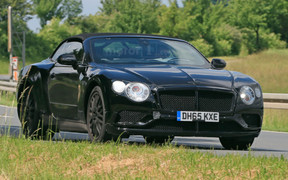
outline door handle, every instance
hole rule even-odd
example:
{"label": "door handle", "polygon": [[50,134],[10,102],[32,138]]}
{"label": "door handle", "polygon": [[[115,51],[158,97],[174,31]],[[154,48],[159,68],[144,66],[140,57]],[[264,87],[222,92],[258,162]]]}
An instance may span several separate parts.
{"label": "door handle", "polygon": [[56,73],[53,73],[50,75],[51,79],[54,79],[56,75],[54,74]]}

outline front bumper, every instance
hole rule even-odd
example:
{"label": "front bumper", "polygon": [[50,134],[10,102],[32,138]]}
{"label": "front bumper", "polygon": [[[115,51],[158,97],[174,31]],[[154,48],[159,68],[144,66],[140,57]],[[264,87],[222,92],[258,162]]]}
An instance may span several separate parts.
{"label": "front bumper", "polygon": [[[127,98],[120,96],[110,96],[110,108],[106,115],[107,119],[107,132],[113,134],[118,135],[124,132],[130,135],[159,136],[198,136],[215,137],[248,136],[257,137],[261,131],[263,115],[263,102],[262,98],[258,98],[253,105],[248,106],[242,103],[235,91],[227,89],[200,88],[194,89],[189,87],[187,88],[168,88],[163,90],[159,89],[152,92],[151,98],[142,103],[137,103],[129,101]],[[177,121],[177,110],[194,111],[219,112],[220,118],[219,123],[211,122],[202,122],[198,121],[188,122],[181,122]]]}
{"label": "front bumper", "polygon": [[[116,122],[112,124],[107,124],[107,131],[111,134],[118,135],[124,132],[129,135],[159,136],[192,136],[215,137],[229,137],[250,136],[257,137],[261,130],[263,114],[263,109],[251,109],[247,111],[238,112],[234,114],[220,114],[220,119],[218,123],[212,122],[203,122],[199,121],[187,122],[181,122],[177,121],[176,115],[159,113],[162,115],[157,114],[158,119],[153,119],[153,113],[148,114],[144,115],[142,119],[138,122],[131,118],[135,122],[124,121],[126,122]],[[117,119],[117,115],[115,115],[116,120]]]}

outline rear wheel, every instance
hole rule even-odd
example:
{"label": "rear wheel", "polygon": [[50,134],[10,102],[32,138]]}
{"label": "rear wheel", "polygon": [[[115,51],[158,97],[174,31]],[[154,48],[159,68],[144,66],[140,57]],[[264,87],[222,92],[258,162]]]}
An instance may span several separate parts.
{"label": "rear wheel", "polygon": [[252,146],[254,139],[254,137],[220,137],[219,139],[222,145],[225,149],[238,150],[246,150],[251,146]]}
{"label": "rear wheel", "polygon": [[113,137],[106,132],[106,124],[105,109],[105,105],[102,91],[100,87],[96,86],[92,91],[89,97],[87,108],[87,124],[88,134],[92,142],[101,142],[109,140]]}
{"label": "rear wheel", "polygon": [[150,144],[157,143],[155,144],[160,144],[169,143],[173,141],[174,137],[175,136],[145,136],[146,143]]}
{"label": "rear wheel", "polygon": [[23,133],[24,134],[26,138],[30,137],[33,139],[37,139],[42,138],[42,139],[46,138],[48,128],[44,126],[43,125],[42,121],[40,121],[40,114],[37,105],[35,94],[33,90],[33,86],[31,86],[23,90],[18,101],[18,110],[20,121],[22,125]]}

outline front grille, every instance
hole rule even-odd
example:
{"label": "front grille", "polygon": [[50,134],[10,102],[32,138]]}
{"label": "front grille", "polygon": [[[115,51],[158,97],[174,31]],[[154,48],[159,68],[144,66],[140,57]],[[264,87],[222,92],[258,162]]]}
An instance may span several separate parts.
{"label": "front grille", "polygon": [[216,92],[208,91],[200,91],[198,96],[199,102],[199,111],[208,111],[217,112],[230,111],[231,109],[232,102],[233,98],[233,94],[229,93]]}
{"label": "front grille", "polygon": [[234,95],[231,93],[211,91],[197,91],[199,92],[193,91],[165,91],[159,93],[161,107],[165,110],[172,111],[202,111],[223,112],[227,112],[232,110],[233,99]]}
{"label": "front grille", "polygon": [[164,92],[160,94],[160,99],[162,107],[164,110],[175,111],[177,110],[190,111],[196,110],[195,101],[196,100],[195,96],[195,92],[191,91],[187,91],[175,92],[170,91],[172,92],[167,91],[169,92]]}

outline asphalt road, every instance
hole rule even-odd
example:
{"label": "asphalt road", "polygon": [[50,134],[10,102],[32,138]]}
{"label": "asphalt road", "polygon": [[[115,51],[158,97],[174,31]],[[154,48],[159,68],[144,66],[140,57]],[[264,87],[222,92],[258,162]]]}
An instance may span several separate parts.
{"label": "asphalt road", "polygon": [[[221,145],[218,138],[191,137],[176,137],[172,143],[175,144],[185,146],[189,148],[193,151],[198,151],[211,153],[222,156],[228,154],[252,155],[256,156],[281,157],[288,159],[288,133],[273,132],[267,131],[262,131],[259,137],[255,139],[250,151],[239,151],[225,150]],[[12,108],[0,105],[0,135],[8,134],[12,136],[19,136],[21,129],[21,125],[18,119],[17,115],[16,108]],[[88,135],[81,133],[62,132],[55,134],[54,139],[55,141],[64,139],[69,140],[78,141],[89,140]],[[145,142],[142,136],[130,136],[129,139],[123,139],[123,141],[128,141],[132,143],[136,142],[137,143],[144,144]]]}

